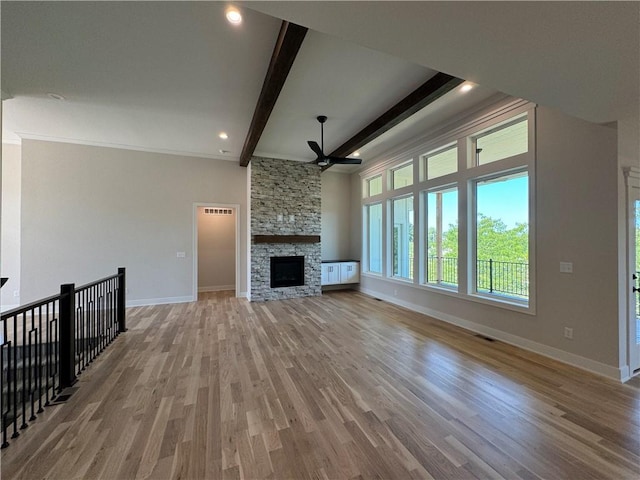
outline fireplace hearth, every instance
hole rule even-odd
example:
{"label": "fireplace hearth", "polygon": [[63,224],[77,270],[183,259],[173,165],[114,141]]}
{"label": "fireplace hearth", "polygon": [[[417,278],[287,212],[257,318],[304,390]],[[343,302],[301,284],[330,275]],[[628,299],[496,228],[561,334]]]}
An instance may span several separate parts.
{"label": "fireplace hearth", "polygon": [[297,286],[304,286],[304,256],[287,256],[285,257],[270,257],[271,277],[270,288],[277,288]]}

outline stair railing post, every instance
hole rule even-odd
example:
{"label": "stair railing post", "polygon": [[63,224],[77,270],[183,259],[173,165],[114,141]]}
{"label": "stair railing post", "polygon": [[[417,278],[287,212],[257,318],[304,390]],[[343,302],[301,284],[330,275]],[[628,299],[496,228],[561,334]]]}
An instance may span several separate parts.
{"label": "stair railing post", "polygon": [[59,366],[60,390],[67,388],[74,384],[77,380],[75,372],[75,284],[61,284],[59,336],[60,342],[60,359]]}
{"label": "stair railing post", "polygon": [[119,332],[127,332],[126,323],[126,312],[125,308],[126,302],[126,270],[123,266],[118,269],[118,286],[117,309],[118,322],[119,328]]}

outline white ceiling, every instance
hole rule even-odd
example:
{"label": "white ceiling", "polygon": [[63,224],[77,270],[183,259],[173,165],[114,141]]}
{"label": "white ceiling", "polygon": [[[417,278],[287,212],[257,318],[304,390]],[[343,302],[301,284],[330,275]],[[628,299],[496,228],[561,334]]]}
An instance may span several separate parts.
{"label": "white ceiling", "polygon": [[525,2],[430,2],[363,1],[331,2],[304,1],[270,2],[241,2],[259,11],[297,23],[306,27],[493,88],[507,94],[557,108],[575,116],[597,123],[605,123],[624,118],[637,117],[640,109],[640,2],[578,1],[548,2],[531,1]]}
{"label": "white ceiling", "polygon": [[[246,9],[244,27],[237,29],[227,23],[224,16],[225,4],[205,2],[186,3],[164,2],[2,2],[2,90],[15,98],[4,102],[3,137],[12,140],[14,132],[25,137],[67,139],[71,141],[220,157],[219,149],[240,152],[260,91],[280,26],[280,20]],[[47,92],[59,93],[67,99],[63,102],[48,99]],[[217,137],[222,130],[229,134],[229,140],[223,141]]]}
{"label": "white ceiling", "polygon": [[[365,161],[502,91],[560,109],[591,121],[608,122],[638,113],[638,4],[564,2],[560,3],[483,2],[242,2],[244,23],[234,28],[224,20],[225,2],[1,2],[2,67],[1,89],[14,97],[3,102],[3,141],[37,138],[238,160],[283,17],[310,28],[255,153],[260,155],[309,161],[316,157],[307,147],[306,140],[319,140],[318,114],[330,117],[325,127],[325,152],[338,146],[439,70],[483,85],[462,96],[456,89],[361,150]],[[65,102],[47,98],[48,92],[64,95]],[[228,141],[217,138],[220,131],[229,133]],[[351,171],[353,167],[343,166],[334,170]]]}

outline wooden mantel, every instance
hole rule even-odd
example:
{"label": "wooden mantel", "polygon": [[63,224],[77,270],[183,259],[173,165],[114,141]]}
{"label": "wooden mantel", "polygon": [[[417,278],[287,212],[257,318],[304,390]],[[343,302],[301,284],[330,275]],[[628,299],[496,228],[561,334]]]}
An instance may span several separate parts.
{"label": "wooden mantel", "polygon": [[253,235],[253,241],[255,244],[274,243],[320,243],[320,235]]}

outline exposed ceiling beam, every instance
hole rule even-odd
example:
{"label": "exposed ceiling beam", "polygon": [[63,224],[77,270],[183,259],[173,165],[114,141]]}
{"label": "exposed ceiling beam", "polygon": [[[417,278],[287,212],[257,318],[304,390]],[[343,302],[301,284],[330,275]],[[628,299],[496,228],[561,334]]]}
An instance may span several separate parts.
{"label": "exposed ceiling beam", "polygon": [[241,166],[247,167],[258,143],[285,82],[308,29],[290,22],[283,21],[273,52],[269,66],[243,148],[239,161]]}
{"label": "exposed ceiling beam", "polygon": [[[411,93],[332,152],[328,156],[346,157],[411,116],[461,84],[464,80],[439,72]],[[330,164],[322,168],[323,172],[334,164]]]}

